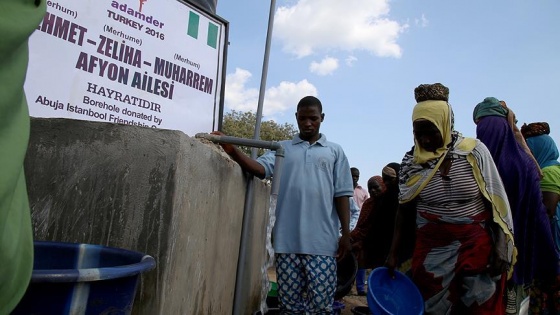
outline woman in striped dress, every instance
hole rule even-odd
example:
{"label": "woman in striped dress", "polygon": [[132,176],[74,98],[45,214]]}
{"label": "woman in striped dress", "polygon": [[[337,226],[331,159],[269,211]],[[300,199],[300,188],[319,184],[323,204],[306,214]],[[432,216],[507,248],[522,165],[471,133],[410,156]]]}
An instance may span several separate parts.
{"label": "woman in striped dress", "polygon": [[488,149],[479,140],[463,137],[453,129],[453,112],[447,101],[448,89],[440,84],[430,85],[421,85],[414,91],[418,102],[413,111],[413,126],[415,145],[403,158],[399,179],[400,184],[399,207],[391,251],[387,261],[387,266],[391,272],[397,264],[397,253],[401,243],[406,218],[416,217],[416,239],[411,268],[412,278],[424,297],[426,314],[504,314],[503,296],[507,275],[511,273],[515,255],[511,214],[504,188]]}

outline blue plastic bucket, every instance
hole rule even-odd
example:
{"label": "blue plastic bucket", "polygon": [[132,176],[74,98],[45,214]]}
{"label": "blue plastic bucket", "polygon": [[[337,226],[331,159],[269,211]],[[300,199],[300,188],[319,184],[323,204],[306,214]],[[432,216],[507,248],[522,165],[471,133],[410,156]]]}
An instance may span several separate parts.
{"label": "blue plastic bucket", "polygon": [[424,312],[424,302],[420,292],[414,283],[404,274],[396,270],[394,271],[395,277],[394,279],[391,278],[386,267],[380,267],[373,270],[370,274],[368,280],[368,289],[367,298],[368,306],[373,314],[378,315],[422,315]]}
{"label": "blue plastic bucket", "polygon": [[97,245],[74,243],[39,241],[34,241],[34,267],[30,284],[23,298],[11,315],[32,314],[36,315],[67,314],[130,314],[132,307],[140,274],[155,268],[155,261],[153,257],[134,251]]}

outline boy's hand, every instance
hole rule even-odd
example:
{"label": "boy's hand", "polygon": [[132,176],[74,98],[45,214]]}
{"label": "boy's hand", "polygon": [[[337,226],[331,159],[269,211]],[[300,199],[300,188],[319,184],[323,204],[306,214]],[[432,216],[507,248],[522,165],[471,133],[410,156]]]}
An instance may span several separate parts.
{"label": "boy's hand", "polygon": [[[232,155],[235,151],[235,149],[233,145],[225,143],[220,143],[220,145],[223,149],[228,155]],[[210,134],[221,136],[225,136],[225,134],[219,131],[212,131]]]}
{"label": "boy's hand", "polygon": [[341,236],[339,240],[337,255],[337,260],[339,260],[339,261],[352,251],[352,247],[350,239],[350,235],[351,234],[347,233]]}

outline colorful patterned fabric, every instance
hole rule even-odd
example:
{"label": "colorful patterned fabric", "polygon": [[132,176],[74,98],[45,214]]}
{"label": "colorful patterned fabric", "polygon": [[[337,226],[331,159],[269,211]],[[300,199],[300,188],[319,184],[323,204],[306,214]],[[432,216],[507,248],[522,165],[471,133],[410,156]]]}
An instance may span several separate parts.
{"label": "colorful patterned fabric", "polygon": [[512,266],[516,263],[517,250],[514,245],[514,241],[513,236],[514,232],[512,216],[504,186],[490,154],[487,149],[480,141],[473,139],[464,139],[457,147],[454,151],[458,155],[467,154],[467,159],[473,167],[473,173],[478,184],[485,199],[491,203],[492,211],[492,219],[501,229],[506,236],[507,241],[506,248],[507,255],[510,266],[508,273],[508,279],[512,276],[513,270]]}
{"label": "colorful patterned fabric", "polygon": [[488,272],[488,258],[491,254],[492,248],[492,241],[483,223],[491,219],[489,212],[485,212],[471,218],[475,224],[450,224],[439,221],[434,217],[419,216],[416,243],[412,264],[412,278],[425,299],[425,314],[504,314],[503,296],[505,285],[505,276],[499,275],[493,278]]}
{"label": "colorful patterned fabric", "polygon": [[447,102],[449,97],[449,89],[440,83],[436,83],[432,84],[422,84],[415,88],[414,93],[416,102],[418,103],[429,100],[438,100]]}
{"label": "colorful patterned fabric", "polygon": [[526,139],[528,138],[546,134],[546,135],[550,134],[550,128],[548,123],[546,122],[536,122],[534,123],[526,124],[522,125],[521,130],[521,132]]}
{"label": "colorful patterned fabric", "polygon": [[486,145],[492,156],[505,187],[514,223],[514,234],[515,244],[518,251],[517,262],[514,268],[513,280],[515,284],[531,284],[534,278],[548,279],[557,275],[559,271],[557,262],[559,258],[555,248],[546,209],[542,201],[542,195],[539,183],[539,177],[537,167],[529,155],[524,152],[517,142],[512,131],[504,117],[488,116],[481,119],[477,125],[477,137]]}
{"label": "colorful patterned fabric", "polygon": [[280,309],[285,314],[331,314],[337,283],[337,263],[335,257],[297,254],[276,254],[276,268]]}
{"label": "colorful patterned fabric", "polygon": [[530,299],[529,314],[536,315],[560,315],[560,290],[556,289],[552,289],[550,285],[537,282],[531,290],[529,295]]}

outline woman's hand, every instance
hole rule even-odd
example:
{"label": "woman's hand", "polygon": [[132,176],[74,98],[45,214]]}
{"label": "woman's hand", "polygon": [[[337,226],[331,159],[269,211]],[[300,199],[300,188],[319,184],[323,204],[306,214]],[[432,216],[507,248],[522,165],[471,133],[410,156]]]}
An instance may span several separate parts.
{"label": "woman's hand", "polygon": [[361,251],[363,248],[363,242],[361,241],[355,241],[357,242],[352,242],[352,251],[354,252]]}
{"label": "woman's hand", "polygon": [[384,266],[388,268],[388,271],[392,279],[393,278],[394,279],[395,278],[395,274],[394,271],[398,263],[398,259],[396,254],[392,251],[391,251],[388,256],[385,262]]}

